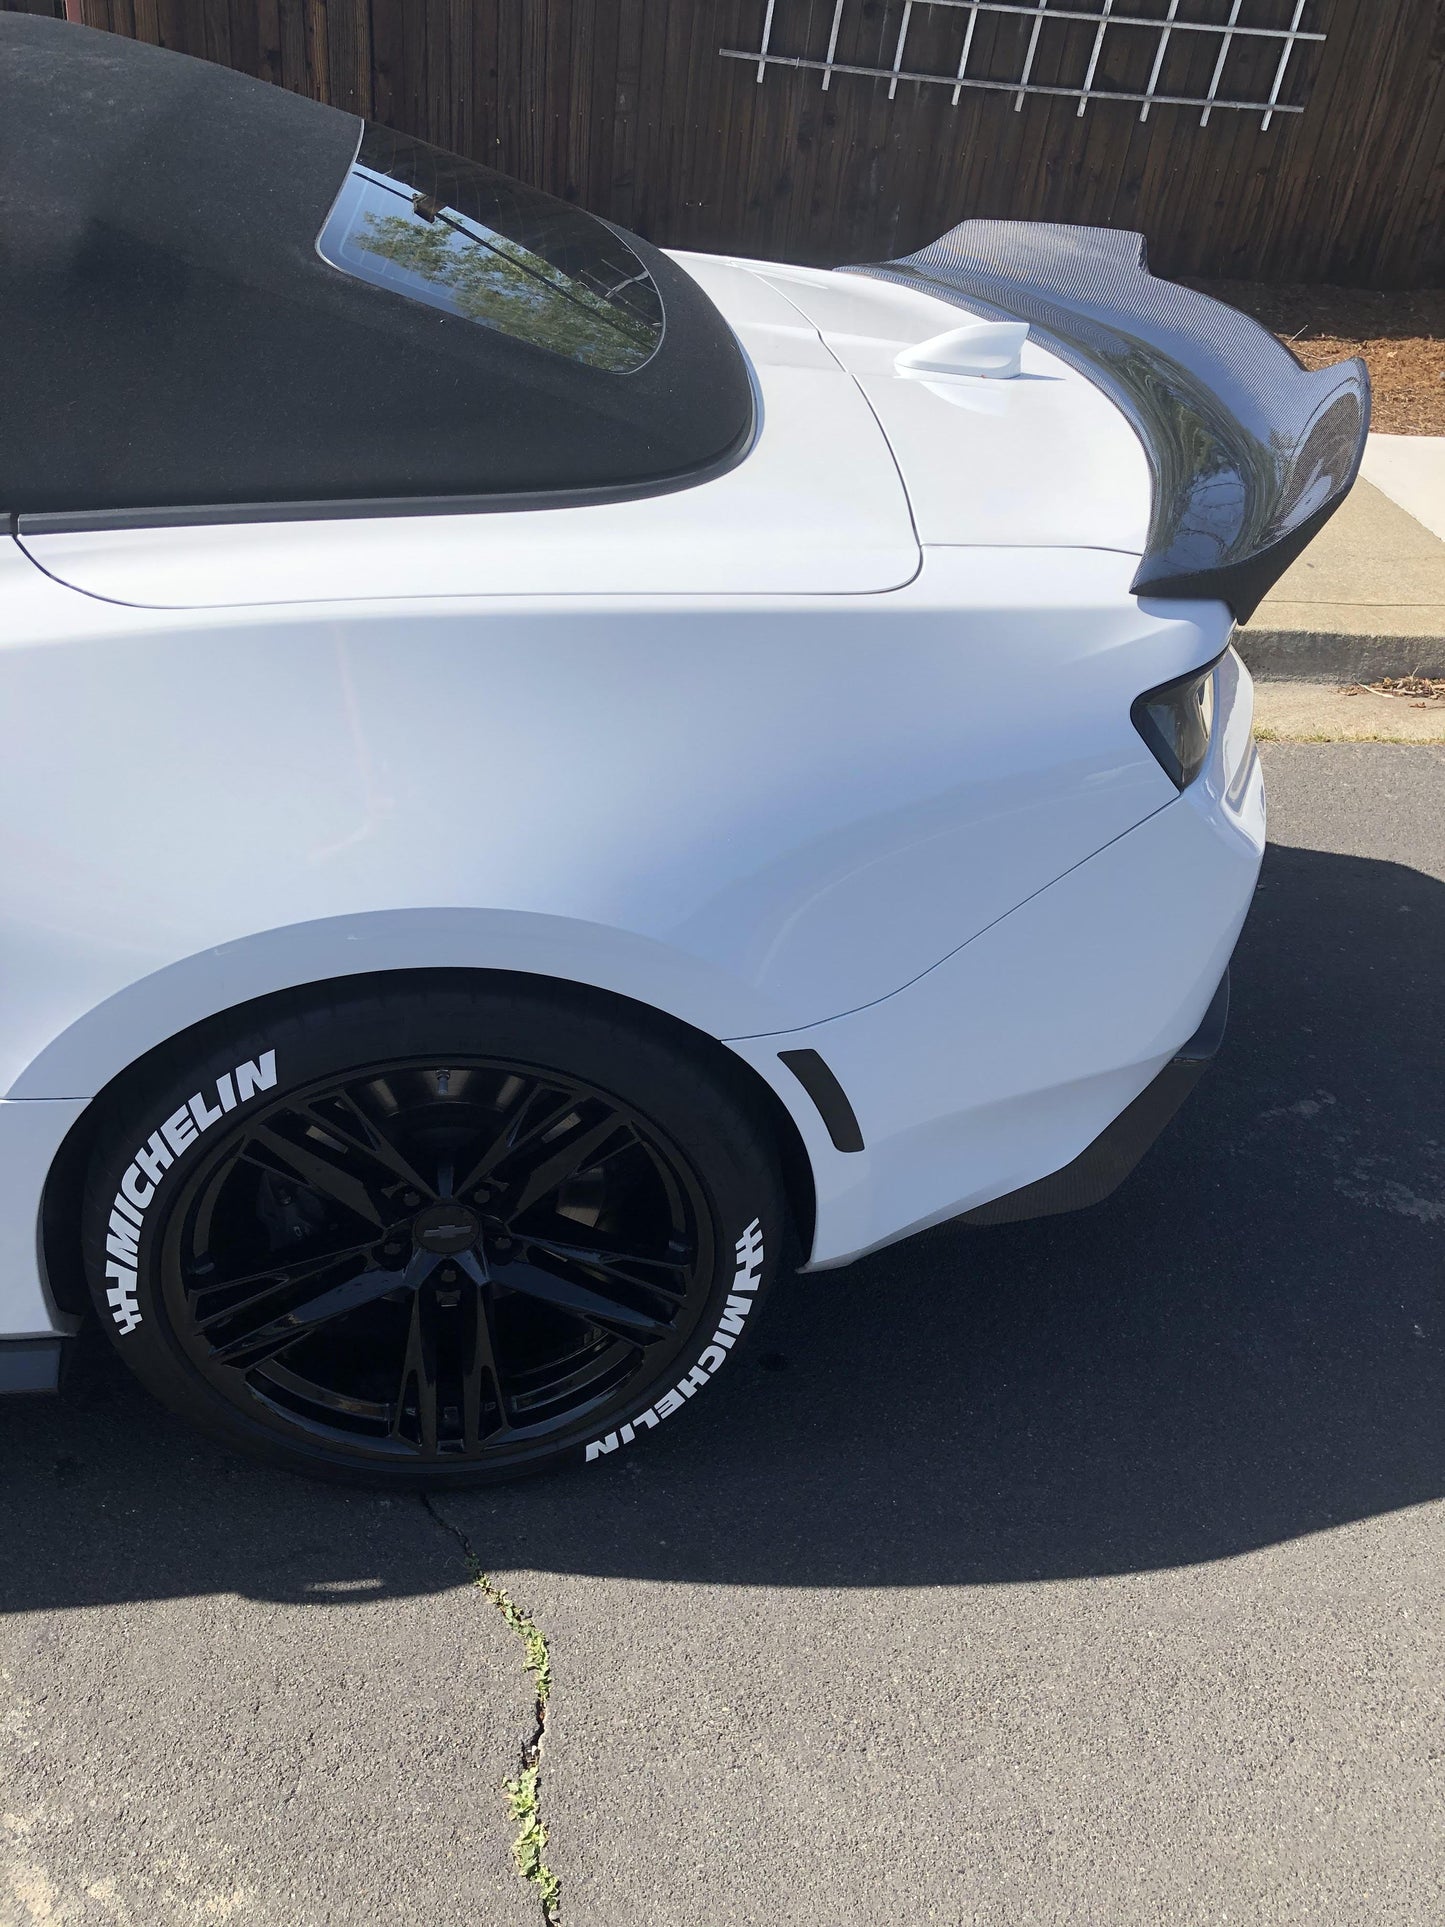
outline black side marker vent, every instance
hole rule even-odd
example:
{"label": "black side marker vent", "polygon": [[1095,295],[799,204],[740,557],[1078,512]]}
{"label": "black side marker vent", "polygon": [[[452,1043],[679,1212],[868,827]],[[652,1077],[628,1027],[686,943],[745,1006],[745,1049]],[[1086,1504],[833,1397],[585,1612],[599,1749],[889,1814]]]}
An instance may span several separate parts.
{"label": "black side marker vent", "polygon": [[856,1116],[846,1094],[832,1071],[817,1051],[810,1049],[780,1051],[779,1058],[795,1075],[814,1103],[837,1150],[845,1154],[864,1150],[864,1142]]}

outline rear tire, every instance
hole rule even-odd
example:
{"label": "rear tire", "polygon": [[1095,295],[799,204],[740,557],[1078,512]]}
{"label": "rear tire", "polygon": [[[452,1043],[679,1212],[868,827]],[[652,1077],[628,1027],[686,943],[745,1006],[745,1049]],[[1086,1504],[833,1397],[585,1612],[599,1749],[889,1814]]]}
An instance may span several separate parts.
{"label": "rear tire", "polygon": [[767,1135],[730,1083],[646,1025],[545,988],[390,983],[379,989],[346,986],[218,1019],[161,1053],[120,1090],[99,1121],[81,1217],[85,1270],[101,1323],[129,1367],[166,1405],[226,1443],[312,1474],[404,1486],[474,1485],[564,1463],[608,1460],[693,1402],[755,1324],[784,1236],[783,1192]]}

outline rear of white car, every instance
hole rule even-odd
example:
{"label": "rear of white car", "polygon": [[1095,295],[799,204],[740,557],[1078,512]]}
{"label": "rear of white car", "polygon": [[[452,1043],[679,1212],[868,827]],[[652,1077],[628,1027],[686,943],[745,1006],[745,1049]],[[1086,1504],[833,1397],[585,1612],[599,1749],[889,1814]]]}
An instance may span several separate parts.
{"label": "rear of white car", "polygon": [[[1140,605],[1129,589],[1149,546],[1155,503],[1150,454],[1134,423],[1088,374],[1032,338],[1006,375],[961,373],[949,360],[967,362],[967,321],[985,325],[992,308],[944,298],[938,287],[745,261],[679,256],[725,310],[759,311],[749,278],[779,298],[768,319],[784,326],[783,300],[808,322],[872,407],[904,479],[923,558],[922,590],[970,612],[994,608],[1002,675],[1033,706],[1037,741],[1050,741],[1057,764],[1055,879],[1042,888],[1006,861],[1007,825],[979,809],[974,833],[991,836],[1005,912],[992,919],[972,877],[963,886],[980,912],[970,939],[894,995],[786,1035],[732,1041],[773,1082],[781,1061],[813,1090],[829,1133],[810,1144],[820,1191],[812,1264],[843,1264],[907,1231],[961,1215],[991,1223],[1082,1207],[1114,1190],[1172,1115],[1222,1040],[1228,1005],[1228,962],[1253,893],[1265,837],[1264,791],[1251,733],[1251,679],[1229,642],[1234,612],[1214,597]],[[1080,748],[1105,740],[1093,705],[1065,694],[1081,659],[1170,779],[1136,809],[1139,823],[1074,863],[1064,823],[1079,816],[1081,797],[1066,793],[1068,750],[1054,732],[1075,725]],[[1085,642],[1092,596],[1157,622],[1132,655],[1121,632]],[[1164,686],[1125,701],[1115,678],[1123,655],[1136,679],[1152,655]],[[1018,745],[1030,730],[997,687],[979,705]],[[1028,584],[1034,647],[1017,647],[1002,610]],[[979,647],[987,615],[960,629],[959,648]],[[1120,793],[1118,769],[1091,772],[1090,784]],[[1068,615],[1058,621],[1046,597],[1059,581]],[[970,740],[959,751],[976,778],[981,747]],[[1181,650],[1196,668],[1165,683]],[[950,890],[946,858],[929,887]]]}
{"label": "rear of white car", "polygon": [[[75,409],[50,363],[9,393],[0,690],[11,739],[0,773],[6,888],[0,914],[0,1375],[15,1390],[53,1382],[63,1342],[89,1307],[151,1389],[231,1442],[325,1474],[461,1482],[615,1452],[693,1400],[744,1337],[784,1252],[826,1268],[954,1215],[991,1222],[1092,1204],[1127,1176],[1221,1041],[1229,963],[1263,853],[1264,800],[1233,627],[1353,480],[1367,399],[1358,364],[1310,377],[1248,322],[1147,276],[1134,238],[969,224],[909,261],[835,273],[659,253],[461,159],[169,54],[5,15],[12,125],[56,141],[53,103],[93,67],[65,140],[27,165],[57,202],[43,228],[12,212],[23,275],[0,280],[18,356],[111,287],[107,347],[129,371],[112,414]],[[114,154],[141,99],[155,136],[119,194]],[[183,321],[195,351],[173,374],[147,345]],[[275,337],[274,391],[240,379],[256,340]],[[36,430],[69,406],[75,433],[62,446]]]}

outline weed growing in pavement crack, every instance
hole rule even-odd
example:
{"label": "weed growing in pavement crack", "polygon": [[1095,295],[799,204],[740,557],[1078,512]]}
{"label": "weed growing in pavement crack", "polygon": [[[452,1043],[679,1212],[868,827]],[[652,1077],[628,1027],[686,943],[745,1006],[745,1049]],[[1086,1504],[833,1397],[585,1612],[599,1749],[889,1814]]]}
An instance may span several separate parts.
{"label": "weed growing in pavement crack", "polygon": [[546,1636],[531,1617],[485,1572],[467,1535],[438,1511],[429,1494],[422,1494],[422,1503],[433,1519],[456,1539],[463,1550],[472,1583],[494,1606],[523,1647],[523,1667],[531,1679],[535,1693],[533,1733],[523,1742],[518,1775],[504,1782],[503,1792],[518,1830],[511,1844],[518,1876],[534,1888],[540,1900],[545,1927],[560,1927],[560,1881],[545,1862],[548,1833],[541,1807],[541,1766],[552,1677]]}

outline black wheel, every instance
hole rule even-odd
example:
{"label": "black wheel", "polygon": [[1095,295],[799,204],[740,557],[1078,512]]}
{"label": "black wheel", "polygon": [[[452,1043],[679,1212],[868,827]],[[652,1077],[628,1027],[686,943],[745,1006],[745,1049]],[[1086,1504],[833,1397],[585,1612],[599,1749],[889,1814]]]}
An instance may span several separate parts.
{"label": "black wheel", "polygon": [[312,1472],[407,1484],[481,1483],[564,1461],[608,1460],[694,1400],[752,1328],[782,1240],[783,1197],[767,1139],[738,1093],[649,1029],[543,989],[385,986],[222,1019],[152,1064],[102,1117],[82,1215],[86,1268],[102,1324],[139,1378],[172,1408],[233,1444]]}

